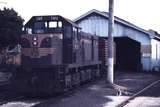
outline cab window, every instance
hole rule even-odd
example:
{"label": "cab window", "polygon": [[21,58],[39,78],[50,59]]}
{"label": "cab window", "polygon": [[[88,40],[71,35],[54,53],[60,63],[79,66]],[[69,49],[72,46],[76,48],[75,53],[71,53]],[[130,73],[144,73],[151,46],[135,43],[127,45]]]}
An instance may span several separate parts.
{"label": "cab window", "polygon": [[57,28],[57,22],[56,21],[53,21],[49,22],[49,28]]}
{"label": "cab window", "polygon": [[34,23],[34,32],[37,33],[44,33],[44,31],[47,26],[47,22],[38,22]]}

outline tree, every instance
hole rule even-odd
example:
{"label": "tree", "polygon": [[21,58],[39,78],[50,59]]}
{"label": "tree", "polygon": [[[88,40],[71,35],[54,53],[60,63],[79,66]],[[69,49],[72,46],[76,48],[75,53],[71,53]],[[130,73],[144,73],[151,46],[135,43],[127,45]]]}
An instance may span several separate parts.
{"label": "tree", "polygon": [[2,51],[4,49],[8,48],[12,48],[20,42],[20,37],[22,33],[23,22],[24,20],[20,17],[22,16],[19,16],[17,12],[13,9],[4,8],[3,10],[0,10],[0,51]]}
{"label": "tree", "polygon": [[7,49],[11,49],[15,47],[20,41],[20,37],[22,33],[23,21],[24,21],[18,14],[14,9],[4,8],[2,11],[0,8],[0,63],[5,63],[6,55],[6,51]]}

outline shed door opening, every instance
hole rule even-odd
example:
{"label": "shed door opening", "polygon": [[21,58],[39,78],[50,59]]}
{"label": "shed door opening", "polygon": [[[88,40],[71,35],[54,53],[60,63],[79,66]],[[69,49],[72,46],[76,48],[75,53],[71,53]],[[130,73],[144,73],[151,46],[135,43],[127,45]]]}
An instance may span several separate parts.
{"label": "shed door opening", "polygon": [[116,43],[116,65],[115,69],[118,70],[125,71],[127,70],[132,71],[136,71],[140,69],[141,59],[140,47],[140,43],[127,37],[118,37],[114,39]]}

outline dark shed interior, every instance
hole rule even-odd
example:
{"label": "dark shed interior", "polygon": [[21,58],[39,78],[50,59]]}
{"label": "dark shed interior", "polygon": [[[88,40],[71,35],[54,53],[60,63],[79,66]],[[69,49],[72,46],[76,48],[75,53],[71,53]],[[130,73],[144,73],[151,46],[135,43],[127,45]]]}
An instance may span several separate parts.
{"label": "dark shed interior", "polygon": [[116,64],[115,69],[117,70],[124,71],[128,70],[126,71],[136,71],[140,69],[141,61],[140,45],[140,43],[127,37],[116,37],[118,38],[114,38],[114,40],[116,44]]}

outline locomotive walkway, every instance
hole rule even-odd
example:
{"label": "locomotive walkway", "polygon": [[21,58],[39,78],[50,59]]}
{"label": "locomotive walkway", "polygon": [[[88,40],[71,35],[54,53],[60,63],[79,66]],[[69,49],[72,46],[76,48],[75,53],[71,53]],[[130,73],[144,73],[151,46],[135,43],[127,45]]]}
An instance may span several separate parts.
{"label": "locomotive walkway", "polygon": [[54,98],[48,101],[46,101],[35,106],[36,107],[116,107],[122,103],[123,102],[127,100],[136,93],[143,89],[150,84],[156,81],[160,78],[159,76],[144,72],[139,73],[137,72],[118,72],[120,73],[116,73],[115,80],[115,85],[106,84],[104,79],[101,79],[91,83],[91,84],[86,85],[74,90],[75,91],[73,91],[66,95],[57,99]]}

